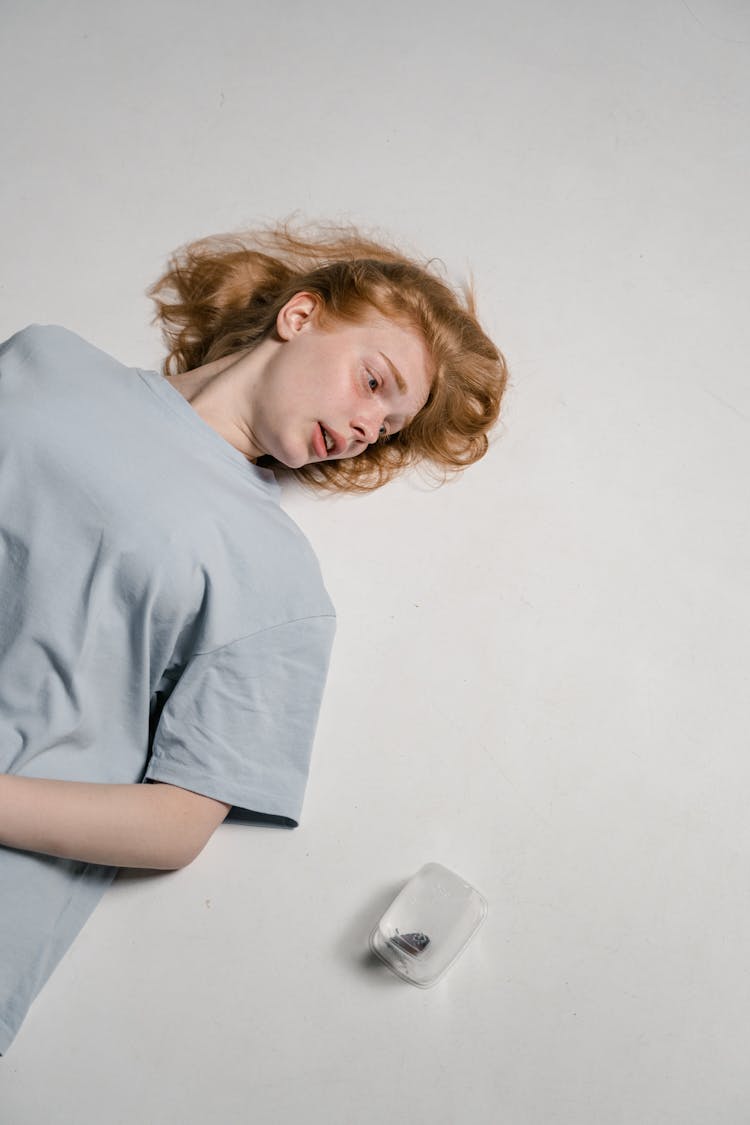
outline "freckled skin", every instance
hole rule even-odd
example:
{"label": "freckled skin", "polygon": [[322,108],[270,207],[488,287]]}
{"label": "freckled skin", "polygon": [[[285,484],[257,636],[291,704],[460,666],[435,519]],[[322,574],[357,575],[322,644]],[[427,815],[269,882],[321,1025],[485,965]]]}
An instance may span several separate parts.
{"label": "freckled skin", "polygon": [[[277,318],[276,337],[267,337],[254,349],[231,356],[172,378],[172,383],[217,432],[252,460],[266,453],[291,469],[326,459],[356,456],[378,437],[382,426],[391,435],[404,426],[427,401],[431,376],[430,358],[422,336],[414,329],[386,319],[375,311],[362,322],[320,327],[315,299],[308,293],[298,293],[284,307]],[[320,422],[337,439],[337,448],[325,457],[312,445]],[[384,355],[397,368],[406,384],[406,393],[402,393]]]}

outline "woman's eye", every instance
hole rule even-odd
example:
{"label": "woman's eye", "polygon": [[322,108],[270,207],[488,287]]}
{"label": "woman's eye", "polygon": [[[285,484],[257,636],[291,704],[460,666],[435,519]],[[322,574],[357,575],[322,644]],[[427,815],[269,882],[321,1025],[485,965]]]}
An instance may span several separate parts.
{"label": "woman's eye", "polygon": [[369,388],[373,391],[377,390],[379,385],[378,380],[373,375],[368,373],[368,384]]}
{"label": "woman's eye", "polygon": [[384,440],[388,435],[387,429],[385,425],[382,425],[379,432],[379,437]]}

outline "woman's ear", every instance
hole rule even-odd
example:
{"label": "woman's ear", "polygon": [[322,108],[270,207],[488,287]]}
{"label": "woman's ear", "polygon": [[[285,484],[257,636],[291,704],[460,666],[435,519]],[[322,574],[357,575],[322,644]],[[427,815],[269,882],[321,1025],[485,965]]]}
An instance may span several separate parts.
{"label": "woman's ear", "polygon": [[280,338],[286,340],[315,324],[319,298],[310,292],[303,291],[294,295],[281,309],[277,315],[276,328]]}

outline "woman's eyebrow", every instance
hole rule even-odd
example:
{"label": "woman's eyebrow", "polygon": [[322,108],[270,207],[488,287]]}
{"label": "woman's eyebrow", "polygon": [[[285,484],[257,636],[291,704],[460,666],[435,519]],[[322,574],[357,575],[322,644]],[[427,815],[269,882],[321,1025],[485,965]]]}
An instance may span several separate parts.
{"label": "woman's eyebrow", "polygon": [[403,395],[407,394],[408,390],[407,384],[398,370],[387,355],[385,353],[379,352],[378,354],[386,361],[392,373],[399,391]]}

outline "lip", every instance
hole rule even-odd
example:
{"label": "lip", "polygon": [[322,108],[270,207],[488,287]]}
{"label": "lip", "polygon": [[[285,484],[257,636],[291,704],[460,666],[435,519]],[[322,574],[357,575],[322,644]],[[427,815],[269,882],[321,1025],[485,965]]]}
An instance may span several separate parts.
{"label": "lip", "polygon": [[326,459],[328,456],[320,423],[316,422],[313,430],[312,441],[313,448],[316,455],[319,459]]}
{"label": "lip", "polygon": [[[344,451],[346,443],[342,436],[338,434],[327,425],[321,422],[317,422],[313,435],[313,445],[318,456],[325,460]],[[325,442],[320,426],[322,426],[334,444],[329,451],[326,447]]]}

